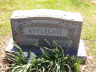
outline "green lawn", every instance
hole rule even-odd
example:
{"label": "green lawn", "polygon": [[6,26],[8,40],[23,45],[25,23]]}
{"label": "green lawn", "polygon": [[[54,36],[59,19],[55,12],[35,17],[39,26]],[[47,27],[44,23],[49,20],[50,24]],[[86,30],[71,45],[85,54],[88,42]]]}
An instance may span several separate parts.
{"label": "green lawn", "polygon": [[90,49],[90,52],[94,57],[96,53],[96,0],[0,0],[0,43],[2,43],[4,39],[1,38],[7,34],[7,33],[11,32],[10,18],[13,12],[13,11],[18,10],[23,10],[38,9],[52,9],[61,10],[69,12],[77,12],[81,13],[83,20],[83,24],[81,38],[82,39],[85,41],[85,45]]}

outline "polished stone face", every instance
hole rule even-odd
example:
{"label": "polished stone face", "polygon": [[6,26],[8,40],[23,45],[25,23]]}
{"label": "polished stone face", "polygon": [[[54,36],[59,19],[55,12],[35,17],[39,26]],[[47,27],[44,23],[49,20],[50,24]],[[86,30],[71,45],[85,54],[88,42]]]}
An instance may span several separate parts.
{"label": "polished stone face", "polygon": [[[47,12],[44,13],[44,10],[46,11],[46,9],[41,10],[37,10],[34,11],[35,10],[23,11],[25,12],[21,11],[18,11],[14,12],[14,13],[11,18],[10,21],[11,19],[12,32],[13,36],[13,40],[22,48],[28,48],[35,49],[39,49],[39,48],[34,46],[33,44],[38,44],[38,45],[43,47],[47,47],[51,48],[50,47],[47,42],[46,43],[44,39],[48,40],[52,46],[53,47],[59,47],[54,44],[55,41],[58,45],[59,45],[64,49],[74,50],[74,51],[76,50],[77,51],[78,49],[80,37],[81,33],[82,25],[83,22],[81,17],[79,13],[72,13],[72,15],[71,14],[71,13],[60,11],[56,11],[58,12],[58,14],[55,13],[57,12],[53,10],[47,10]],[[22,17],[20,14],[20,17],[18,13],[20,13],[20,12],[24,14],[26,16]],[[76,16],[75,17],[74,19],[72,19],[73,17],[72,18],[69,16]],[[64,12],[66,17],[63,17],[62,14],[64,14]],[[56,17],[60,15],[62,17]],[[37,11],[38,12],[38,13],[37,13],[34,13]],[[27,15],[26,13],[28,13],[28,17]],[[44,14],[44,15],[41,14],[45,13]],[[48,15],[51,14],[51,16]],[[77,15],[79,17],[76,17]],[[77,19],[75,19],[75,18],[79,18]],[[33,13],[34,15],[31,14]],[[39,13],[39,16],[38,15],[38,14]]]}

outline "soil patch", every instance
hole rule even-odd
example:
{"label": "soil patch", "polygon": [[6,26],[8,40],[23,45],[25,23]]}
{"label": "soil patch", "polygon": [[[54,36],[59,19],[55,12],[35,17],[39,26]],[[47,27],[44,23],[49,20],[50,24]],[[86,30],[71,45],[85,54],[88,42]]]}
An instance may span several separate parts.
{"label": "soil patch", "polygon": [[[10,40],[11,37],[12,37],[12,33],[10,32],[6,35],[5,36],[0,36],[0,39],[2,39],[4,41],[0,42],[0,70],[1,72],[4,72],[4,71],[1,71],[1,68],[6,68],[6,65],[4,64],[7,63],[7,61],[3,61],[5,55],[5,50]],[[6,62],[4,63],[4,62]],[[6,71],[5,71],[6,72]]]}

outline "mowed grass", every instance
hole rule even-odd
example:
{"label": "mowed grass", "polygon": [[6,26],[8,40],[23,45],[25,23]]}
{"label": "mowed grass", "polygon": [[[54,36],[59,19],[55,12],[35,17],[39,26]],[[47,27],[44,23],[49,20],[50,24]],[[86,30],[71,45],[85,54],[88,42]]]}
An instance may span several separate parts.
{"label": "mowed grass", "polygon": [[52,9],[61,10],[69,12],[77,12],[81,13],[81,15],[83,19],[83,24],[81,38],[82,39],[85,41],[85,45],[90,49],[90,53],[94,56],[96,53],[96,0],[0,0],[0,43],[1,43],[5,40],[2,37],[11,32],[11,29],[10,18],[12,14],[15,10],[24,10],[39,9]]}

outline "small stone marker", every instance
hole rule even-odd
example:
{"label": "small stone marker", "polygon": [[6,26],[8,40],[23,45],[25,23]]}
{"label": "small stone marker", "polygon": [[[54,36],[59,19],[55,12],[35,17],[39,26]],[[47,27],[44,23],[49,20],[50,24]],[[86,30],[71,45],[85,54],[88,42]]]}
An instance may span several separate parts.
{"label": "small stone marker", "polygon": [[32,44],[38,44],[39,46],[46,47],[50,48],[50,47],[47,42],[46,43],[44,39],[48,40],[54,49],[56,46],[54,47],[54,41],[59,45],[65,50],[69,49],[68,50],[68,53],[71,55],[77,55],[79,44],[81,32],[83,21],[81,15],[78,13],[74,13],[62,11],[57,10],[43,9],[36,9],[34,10],[17,11],[16,10],[13,14],[10,19],[11,23],[13,38],[13,39],[22,49],[23,50],[28,51],[30,50],[38,54],[41,54],[41,52],[40,48],[37,47]]}

